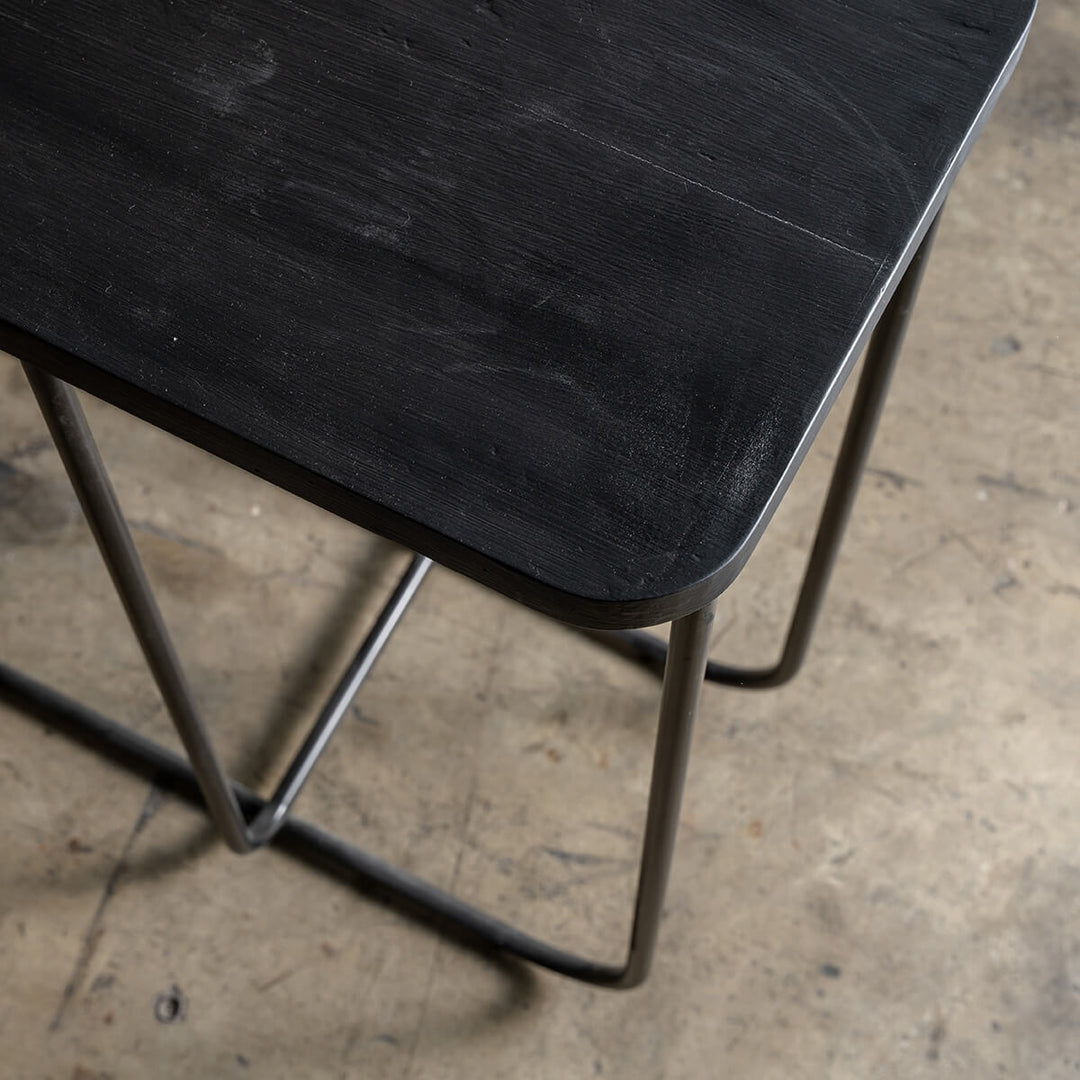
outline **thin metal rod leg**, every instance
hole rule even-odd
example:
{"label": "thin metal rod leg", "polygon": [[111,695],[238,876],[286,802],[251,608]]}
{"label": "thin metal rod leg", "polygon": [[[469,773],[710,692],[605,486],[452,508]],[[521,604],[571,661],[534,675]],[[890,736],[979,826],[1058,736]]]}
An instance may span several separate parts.
{"label": "thin metal rod leg", "polygon": [[252,842],[257,846],[264,844],[281,825],[318,759],[340,722],[432,565],[431,559],[416,554],[362,645],[332,694],[268,803],[253,821],[249,830]]}
{"label": "thin metal rod leg", "polygon": [[258,818],[249,826],[237,802],[234,789],[215,752],[146,577],[145,572],[75,392],[70,386],[27,363],[24,369],[137,638],[188,755],[213,820],[230,848],[242,853],[258,849],[280,828],[299,792],[432,565],[430,559],[416,555],[350,665],[338,683],[269,803],[260,806]]}
{"label": "thin metal rod leg", "polygon": [[857,496],[860,481],[884,405],[940,219],[940,211],[912,259],[874,332],[869,345],[802,584],[780,660],[768,675],[765,685],[777,685],[787,681],[797,673],[805,657],[850,514]]}
{"label": "thin metal rod leg", "polygon": [[22,365],[119,596],[164,701],[195,770],[210,815],[231,850],[244,853],[252,848],[237,800],[196,709],[192,695],[159,610],[105,468],[73,388],[31,364]]}
{"label": "thin metal rod leg", "polygon": [[[249,852],[279,834],[288,837],[291,846],[367,877],[395,895],[487,943],[567,975],[600,985],[630,989],[643,981],[652,962],[675,842],[683,786],[715,609],[714,604],[673,623],[664,680],[632,932],[626,964],[618,966],[598,964],[543,943],[329,835],[291,820],[289,809],[348,706],[430,568],[430,560],[416,556],[351,664],[344,674],[270,801],[263,801],[230,780],[215,753],[185,677],[77,397],[71,387],[29,364],[23,366],[123,605],[188,754],[191,766],[154,744],[0,665],[0,690],[21,708],[62,718],[85,737],[114,751],[129,764],[149,765],[181,786],[194,780],[212,818],[230,847],[237,852]],[[256,813],[249,827],[241,805]]]}
{"label": "thin metal rod leg", "polygon": [[655,949],[678,825],[684,782],[695,720],[702,689],[716,602],[672,624],[668,658],[665,671],[637,898],[628,961],[618,983],[623,989],[639,985],[647,976]]}
{"label": "thin metal rod leg", "polygon": [[[870,450],[940,218],[940,211],[920,244],[872,335],[810,554],[780,658],[772,667],[752,669],[734,667],[710,660],[705,677],[709,681],[752,689],[765,689],[786,683],[797,673],[803,663],[857,493],[860,479]],[[590,636],[638,662],[661,672],[668,651],[663,641],[641,630],[590,632]]]}
{"label": "thin metal rod leg", "polygon": [[[675,839],[684,780],[714,611],[711,606],[679,621],[672,627],[671,654],[662,697],[637,898],[627,962],[619,965],[601,964],[544,942],[333,835],[289,814],[273,837],[273,843],[306,863],[364,888],[395,907],[460,934],[465,942],[497,949],[566,976],[599,986],[626,989],[639,985],[647,975],[655,948]],[[152,778],[154,782],[198,803],[201,787],[191,766],[178,755],[0,662],[0,699],[64,732],[127,768]],[[257,817],[270,805],[234,781],[229,789],[244,811]]]}

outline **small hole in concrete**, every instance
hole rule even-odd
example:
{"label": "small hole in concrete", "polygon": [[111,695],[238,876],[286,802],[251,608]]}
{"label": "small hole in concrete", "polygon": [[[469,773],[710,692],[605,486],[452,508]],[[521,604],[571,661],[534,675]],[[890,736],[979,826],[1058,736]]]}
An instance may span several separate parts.
{"label": "small hole in concrete", "polygon": [[159,1023],[169,1024],[182,1021],[185,1017],[187,1001],[178,987],[174,985],[167,990],[157,995],[153,1004],[154,1017]]}

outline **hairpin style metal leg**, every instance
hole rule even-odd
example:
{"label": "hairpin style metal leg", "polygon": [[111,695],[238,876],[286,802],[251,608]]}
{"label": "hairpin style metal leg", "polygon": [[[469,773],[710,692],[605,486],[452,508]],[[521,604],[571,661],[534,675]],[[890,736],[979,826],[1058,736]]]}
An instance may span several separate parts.
{"label": "hairpin style metal leg", "polygon": [[675,840],[694,723],[703,684],[715,604],[673,622],[666,663],[633,922],[626,961],[618,965],[598,963],[546,943],[288,813],[293,801],[432,563],[416,555],[269,801],[229,779],[222,767],[193,699],[78,400],[70,386],[27,364],[25,370],[129,618],[188,755],[188,760],[0,662],[0,699],[58,727],[116,761],[205,806],[230,848],[247,853],[271,840],[296,857],[333,874],[378,890],[384,898],[453,930],[482,947],[492,947],[567,976],[597,985],[628,990],[646,979],[655,951]]}
{"label": "hairpin style metal leg", "polygon": [[[456,933],[467,943],[495,949],[583,982],[615,989],[632,989],[646,979],[655,951],[678,822],[684,778],[715,609],[711,606],[672,624],[670,658],[665,675],[630,946],[623,965],[602,964],[551,945],[291,814],[284,820],[272,840],[275,847],[312,866],[370,892],[403,911]],[[189,763],[175,753],[0,662],[0,700],[46,722],[126,768],[152,778],[154,782],[195,803],[204,803],[198,778]],[[229,782],[231,795],[246,814],[257,817],[269,804],[239,784]]]}
{"label": "hairpin style metal leg", "polygon": [[[906,269],[871,338],[806,569],[779,660],[767,668],[738,668],[709,660],[705,677],[708,681],[750,689],[766,689],[784,684],[796,675],[803,663],[849,518],[912,311],[940,217],[939,211]],[[664,641],[642,630],[588,631],[589,636],[635,661],[662,673],[668,650]]]}
{"label": "hairpin style metal leg", "polygon": [[324,707],[273,796],[250,825],[242,814],[232,787],[214,749],[158,607],[105,468],[74,390],[68,385],[28,363],[23,367],[128,617],[170,715],[190,759],[209,812],[226,843],[236,852],[249,852],[265,844],[281,824],[302,787],[431,566],[429,559],[416,555]]}

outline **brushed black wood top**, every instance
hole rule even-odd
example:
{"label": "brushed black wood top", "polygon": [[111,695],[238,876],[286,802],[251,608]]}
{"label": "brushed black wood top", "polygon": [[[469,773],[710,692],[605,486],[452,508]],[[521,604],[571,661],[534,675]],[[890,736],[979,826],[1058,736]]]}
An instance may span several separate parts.
{"label": "brushed black wood top", "polygon": [[332,0],[166,0],[152,4],[0,0],[0,346],[226,458],[546,612],[587,625],[641,625],[686,613],[725,588],[746,559],[1018,53],[1033,0],[523,0],[355,2]]}

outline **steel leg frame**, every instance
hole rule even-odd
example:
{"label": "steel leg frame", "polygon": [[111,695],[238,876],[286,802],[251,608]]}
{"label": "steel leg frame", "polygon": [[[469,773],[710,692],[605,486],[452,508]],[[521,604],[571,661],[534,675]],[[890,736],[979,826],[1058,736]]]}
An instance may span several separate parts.
{"label": "steel leg frame", "polygon": [[581,981],[613,988],[631,989],[645,980],[654,954],[673,851],[694,722],[704,678],[714,603],[673,623],[662,692],[645,831],[629,950],[623,965],[601,964],[556,948],[505,923],[289,813],[293,801],[430,568],[430,560],[416,555],[318,718],[271,799],[265,801],[226,776],[196,706],[78,399],[70,386],[27,363],[24,368],[130,622],[190,761],[0,663],[0,697],[21,710],[60,726],[86,744],[187,797],[202,801],[227,844],[238,853],[250,852],[273,840],[303,860],[378,889],[389,899],[437,921],[476,944],[493,947]]}
{"label": "steel leg frame", "polygon": [[286,817],[291,806],[431,566],[431,560],[415,555],[374,625],[332,693],[272,797],[250,824],[246,821],[199,712],[77,396],[70,386],[30,364],[22,365],[151,672],[193,766],[210,815],[230,848],[240,854],[255,850],[269,841]]}
{"label": "steel leg frame", "polygon": [[691,738],[703,680],[756,689],[777,686],[794,677],[803,662],[879,418],[940,215],[928,231],[873,334],[813,546],[780,659],[768,669],[738,669],[707,660],[715,602],[673,623],[668,644],[639,630],[594,635],[609,646],[663,673],[663,687],[638,885],[628,956],[622,965],[601,964],[554,947],[290,814],[293,802],[432,564],[426,557],[415,556],[321,713],[270,800],[264,800],[227,777],[194,701],[76,395],[68,385],[27,363],[23,367],[190,762],[0,662],[0,700],[64,729],[80,741],[190,799],[202,802],[230,848],[247,853],[273,841],[300,859],[380,891],[385,898],[464,936],[470,942],[494,948],[580,981],[625,990],[644,982],[653,958],[674,846]]}
{"label": "steel leg frame", "polygon": [[[749,689],[765,689],[780,686],[793,678],[802,666],[848,521],[913,308],[940,218],[939,211],[907,268],[871,338],[806,569],[779,660],[767,668],[738,668],[709,660],[705,677],[707,681]],[[587,632],[589,636],[619,653],[658,672],[663,672],[668,647],[663,640],[641,630]]]}

